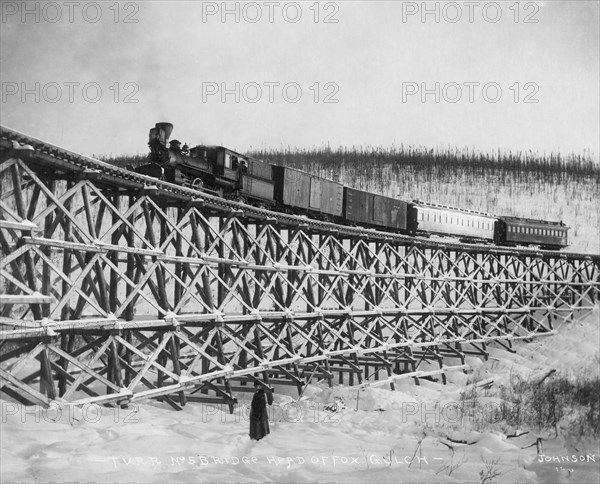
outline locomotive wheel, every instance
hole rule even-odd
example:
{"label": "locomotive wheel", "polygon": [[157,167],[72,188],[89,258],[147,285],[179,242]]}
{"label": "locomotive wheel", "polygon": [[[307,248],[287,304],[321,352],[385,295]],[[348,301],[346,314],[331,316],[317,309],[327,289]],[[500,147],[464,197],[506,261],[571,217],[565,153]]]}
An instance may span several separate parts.
{"label": "locomotive wheel", "polygon": [[195,178],[192,183],[192,188],[198,190],[202,189],[205,186],[200,178]]}

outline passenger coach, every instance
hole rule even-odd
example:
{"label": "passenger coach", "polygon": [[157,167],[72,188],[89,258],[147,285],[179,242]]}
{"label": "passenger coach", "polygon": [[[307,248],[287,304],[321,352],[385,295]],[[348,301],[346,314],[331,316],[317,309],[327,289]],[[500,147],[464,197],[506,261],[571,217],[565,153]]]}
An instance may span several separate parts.
{"label": "passenger coach", "polygon": [[448,236],[454,236],[462,240],[476,240],[493,241],[494,239],[496,218],[488,214],[482,212],[465,210],[436,204],[414,201],[413,206],[415,210],[417,229],[418,232]]}
{"label": "passenger coach", "polygon": [[568,228],[563,222],[552,222],[512,217],[500,217],[497,226],[497,242],[506,245],[538,245],[544,249],[554,250],[559,249],[568,245]]}

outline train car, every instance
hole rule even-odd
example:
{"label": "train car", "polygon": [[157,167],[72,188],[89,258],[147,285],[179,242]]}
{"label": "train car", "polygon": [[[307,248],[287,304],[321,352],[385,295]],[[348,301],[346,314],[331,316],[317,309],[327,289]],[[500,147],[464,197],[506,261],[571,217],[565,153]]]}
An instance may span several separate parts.
{"label": "train car", "polygon": [[348,187],[344,187],[344,218],[351,222],[364,225],[388,228],[394,230],[410,232],[414,229],[409,222],[409,212],[411,208],[410,204],[404,201],[370,193]]}
{"label": "train car", "polygon": [[278,166],[273,166],[273,178],[275,182],[275,200],[281,205],[297,211],[313,212],[332,217],[342,217],[343,209],[343,185],[293,168]]}
{"label": "train car", "polygon": [[343,213],[343,190],[344,188],[342,184],[318,177],[312,175],[311,180],[309,206],[311,210],[315,210],[321,213],[337,217],[341,217]]}
{"label": "train car", "polygon": [[496,243],[503,245],[538,245],[541,249],[558,250],[568,246],[568,232],[569,228],[563,222],[552,222],[512,217],[499,217],[496,235]]}
{"label": "train car", "polygon": [[253,159],[248,159],[248,169],[246,172],[242,171],[241,175],[239,193],[243,198],[257,200],[270,205],[275,203],[275,183],[273,179],[272,166],[259,160]]}
{"label": "train car", "polygon": [[456,237],[462,240],[475,240],[494,241],[496,220],[494,216],[481,212],[460,209],[436,204],[414,201],[415,214],[417,226],[417,231],[425,233]]}

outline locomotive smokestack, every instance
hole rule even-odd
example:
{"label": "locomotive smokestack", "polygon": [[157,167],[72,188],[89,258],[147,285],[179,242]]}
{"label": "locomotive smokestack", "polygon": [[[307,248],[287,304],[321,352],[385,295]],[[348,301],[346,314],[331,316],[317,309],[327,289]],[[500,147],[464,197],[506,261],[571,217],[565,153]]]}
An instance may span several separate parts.
{"label": "locomotive smokestack", "polygon": [[155,128],[159,130],[163,130],[165,135],[165,142],[169,139],[174,127],[173,124],[166,122],[162,122],[160,123],[156,123]]}

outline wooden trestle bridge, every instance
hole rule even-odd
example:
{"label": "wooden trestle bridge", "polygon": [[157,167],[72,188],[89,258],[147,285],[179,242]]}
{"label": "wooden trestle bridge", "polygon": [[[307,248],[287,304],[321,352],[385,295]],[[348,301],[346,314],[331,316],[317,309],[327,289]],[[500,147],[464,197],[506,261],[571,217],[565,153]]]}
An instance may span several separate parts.
{"label": "wooden trestle bridge", "polygon": [[2,254],[0,265],[0,391],[24,404],[49,405],[55,398],[73,404],[125,404],[156,397],[178,409],[188,401],[235,405],[238,392],[249,391],[256,380],[270,392],[279,385],[294,385],[300,393],[311,379],[350,385],[393,385],[398,379],[445,378],[445,371],[466,369],[465,355],[486,355],[491,342],[511,350],[513,341],[554,334],[553,324],[593,307],[600,289],[600,256],[455,243],[400,235],[340,225],[264,210],[146,177],[56,147],[3,127],[0,138],[0,239]]}

